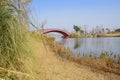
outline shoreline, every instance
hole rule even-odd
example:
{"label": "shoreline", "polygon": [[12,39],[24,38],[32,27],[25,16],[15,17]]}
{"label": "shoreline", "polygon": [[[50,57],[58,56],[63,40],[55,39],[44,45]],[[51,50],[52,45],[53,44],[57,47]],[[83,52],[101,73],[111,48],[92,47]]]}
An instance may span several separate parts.
{"label": "shoreline", "polygon": [[107,34],[98,34],[97,37],[120,37],[120,34],[116,33],[112,34],[114,33],[111,33]]}
{"label": "shoreline", "polygon": [[[113,59],[109,58],[106,56],[105,57],[106,53],[102,55],[102,58],[96,58],[92,59],[91,57],[84,57],[86,56],[83,57],[79,55],[75,57],[76,56],[73,56],[71,51],[68,49],[64,48],[64,46],[62,46],[57,43],[53,43],[55,42],[48,44],[50,48],[54,52],[64,59],[68,59],[66,60],[71,61],[74,63],[79,63],[77,64],[89,67],[94,70],[98,72],[99,73],[100,72],[101,74],[101,72],[105,74],[107,73],[111,73],[115,75],[120,75],[120,64],[115,63]],[[119,78],[120,80],[120,77]]]}

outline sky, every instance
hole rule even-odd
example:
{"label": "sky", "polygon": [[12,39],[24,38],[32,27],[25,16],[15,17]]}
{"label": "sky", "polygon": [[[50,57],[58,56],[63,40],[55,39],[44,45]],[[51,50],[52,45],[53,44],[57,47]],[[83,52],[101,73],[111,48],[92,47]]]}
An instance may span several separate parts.
{"label": "sky", "polygon": [[45,26],[43,26],[47,29],[57,28],[58,29],[62,29],[66,30],[70,32],[73,31],[73,25],[77,25],[82,27],[83,28],[87,28],[85,29],[90,30],[96,27],[97,26],[101,26],[106,27],[111,29],[120,28],[120,0],[33,0],[31,4],[32,10],[31,10],[33,15],[36,17],[36,23],[38,24],[45,23]]}

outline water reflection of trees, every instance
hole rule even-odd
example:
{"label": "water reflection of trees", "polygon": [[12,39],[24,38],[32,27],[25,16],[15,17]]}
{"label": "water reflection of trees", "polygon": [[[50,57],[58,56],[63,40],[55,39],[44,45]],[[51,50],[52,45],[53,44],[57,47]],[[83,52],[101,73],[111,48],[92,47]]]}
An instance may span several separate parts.
{"label": "water reflection of trees", "polygon": [[76,49],[80,47],[81,43],[80,44],[80,39],[79,38],[75,38],[74,43],[75,41],[74,48],[75,49]]}

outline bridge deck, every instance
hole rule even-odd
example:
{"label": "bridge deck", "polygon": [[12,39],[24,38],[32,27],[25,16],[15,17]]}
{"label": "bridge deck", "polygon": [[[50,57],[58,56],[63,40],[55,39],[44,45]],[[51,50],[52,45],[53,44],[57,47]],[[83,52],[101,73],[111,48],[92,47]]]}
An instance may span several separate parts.
{"label": "bridge deck", "polygon": [[56,32],[61,34],[65,36],[66,37],[67,37],[71,34],[70,33],[64,30],[56,29],[46,29],[44,30],[40,33],[45,34],[53,32]]}

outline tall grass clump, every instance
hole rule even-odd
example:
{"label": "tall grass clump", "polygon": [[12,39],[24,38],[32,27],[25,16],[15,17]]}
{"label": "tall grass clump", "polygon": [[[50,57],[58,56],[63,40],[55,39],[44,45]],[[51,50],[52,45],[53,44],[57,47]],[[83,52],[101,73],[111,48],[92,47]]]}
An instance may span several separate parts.
{"label": "tall grass clump", "polygon": [[[7,69],[20,71],[24,71],[24,61],[21,60],[27,57],[29,53],[29,49],[27,47],[28,33],[27,29],[28,23],[28,19],[25,7],[26,4],[21,2],[23,1],[21,0],[0,0],[0,69],[3,68]],[[1,77],[1,73],[0,75]]]}

